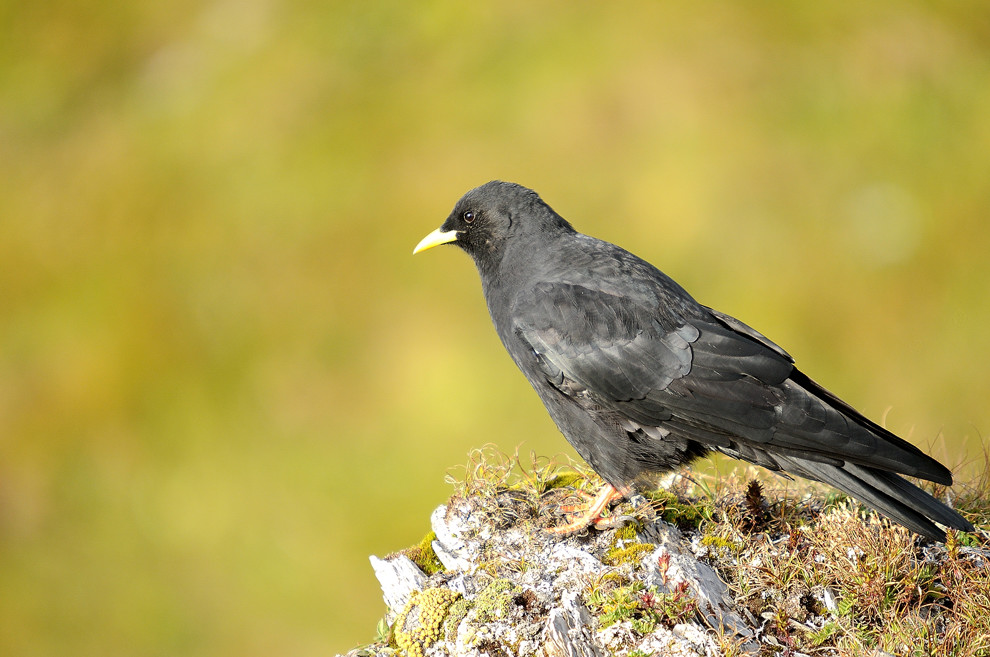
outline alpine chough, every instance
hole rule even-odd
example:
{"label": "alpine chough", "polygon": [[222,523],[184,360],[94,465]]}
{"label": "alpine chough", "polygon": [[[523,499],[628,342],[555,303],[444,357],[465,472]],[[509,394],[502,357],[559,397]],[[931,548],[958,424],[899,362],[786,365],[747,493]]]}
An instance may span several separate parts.
{"label": "alpine chough", "polygon": [[498,336],[513,360],[536,391],[565,438],[607,483],[592,503],[557,532],[572,532],[593,523],[612,500],[628,495],[644,476],[667,472],[714,450],[776,471],[828,483],[914,531],[937,541],[946,539],[940,525],[966,531],[974,530],[966,519],[899,475],[906,475],[950,486],[951,471],[912,445],[868,419],[797,369],[787,351],[739,320],[698,303],[683,288],[652,265],[620,247],[579,233],[529,188],[494,180],[462,196],[445,222],[416,246],[414,253],[446,243],[457,244],[472,257],[480,274],[484,296]]}

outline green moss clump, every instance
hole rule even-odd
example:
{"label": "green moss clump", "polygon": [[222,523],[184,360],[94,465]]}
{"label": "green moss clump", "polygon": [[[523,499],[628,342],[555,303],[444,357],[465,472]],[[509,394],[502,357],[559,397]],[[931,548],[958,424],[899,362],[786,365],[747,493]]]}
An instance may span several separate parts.
{"label": "green moss clump", "polygon": [[643,492],[643,496],[650,500],[659,515],[667,522],[686,529],[698,529],[702,522],[710,515],[710,511],[707,507],[683,502],[674,494],[661,488],[656,490]]}
{"label": "green moss clump", "polygon": [[424,650],[440,639],[442,626],[450,608],[461,594],[445,588],[433,588],[421,592],[414,591],[406,605],[400,613],[393,627],[393,635],[397,647],[410,657],[424,657]]}
{"label": "green moss clump", "polygon": [[579,483],[587,478],[580,473],[572,471],[565,471],[557,474],[548,480],[545,485],[547,490],[565,487],[572,487]]}
{"label": "green moss clump", "polygon": [[461,622],[473,606],[473,602],[463,597],[460,597],[449,607],[446,619],[444,621],[444,633],[446,637],[451,640],[455,638],[456,631]]}
{"label": "green moss clump", "polygon": [[522,592],[522,588],[514,584],[509,579],[499,578],[493,580],[487,587],[478,594],[474,601],[477,612],[477,618],[481,623],[489,622],[506,617],[514,603],[514,598]]}
{"label": "green moss clump", "polygon": [[436,537],[435,532],[431,531],[424,536],[419,544],[405,549],[400,552],[406,556],[411,560],[428,576],[446,570],[433,549],[432,544]]}
{"label": "green moss clump", "polygon": [[614,535],[613,547],[619,541],[631,542],[637,539],[639,531],[643,528],[642,523],[637,521],[626,524],[621,527],[616,529]]}

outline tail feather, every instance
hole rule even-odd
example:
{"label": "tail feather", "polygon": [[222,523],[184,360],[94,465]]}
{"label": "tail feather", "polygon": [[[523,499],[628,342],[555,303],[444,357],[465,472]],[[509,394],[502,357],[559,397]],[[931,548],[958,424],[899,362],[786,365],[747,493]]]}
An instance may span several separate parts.
{"label": "tail feather", "polygon": [[933,458],[923,452],[917,447],[870,420],[799,370],[793,369],[789,380],[812,397],[817,399],[838,413],[844,424],[838,431],[838,435],[849,435],[849,432],[858,432],[864,443],[873,445],[873,451],[866,458],[857,459],[847,455],[846,460],[856,460],[868,469],[876,468],[929,480],[947,486],[951,486],[952,480],[951,472],[943,465]]}
{"label": "tail feather", "polygon": [[842,467],[794,458],[777,456],[777,460],[783,469],[791,473],[832,485],[909,529],[934,540],[945,542],[945,532],[934,523],[962,531],[974,531],[973,526],[966,519],[919,488],[894,473],[848,463]]}
{"label": "tail feather", "polygon": [[845,467],[853,476],[874,486],[888,495],[899,500],[930,519],[945,526],[963,531],[974,531],[973,526],[958,513],[912,483],[897,475],[883,470],[874,470],[850,464]]}

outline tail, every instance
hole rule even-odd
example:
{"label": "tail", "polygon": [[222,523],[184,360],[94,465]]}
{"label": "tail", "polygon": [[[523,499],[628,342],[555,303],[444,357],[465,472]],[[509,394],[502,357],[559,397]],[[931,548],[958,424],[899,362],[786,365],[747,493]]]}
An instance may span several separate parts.
{"label": "tail", "polygon": [[851,422],[852,427],[864,429],[876,439],[876,451],[863,461],[855,463],[847,459],[836,462],[806,460],[797,455],[777,456],[776,460],[786,471],[831,485],[866,504],[880,513],[914,531],[933,540],[944,542],[946,533],[934,523],[962,531],[974,531],[974,526],[959,514],[898,474],[907,474],[949,486],[953,485],[951,472],[940,463],[906,441],[868,419],[796,368],[789,378],[806,391],[824,402]]}
{"label": "tail", "polygon": [[934,523],[957,530],[970,532],[974,531],[973,525],[959,514],[907,480],[892,472],[854,464],[848,462],[841,466],[805,460],[796,457],[776,455],[775,459],[784,471],[831,485],[864,503],[887,517],[919,534],[943,543],[946,537],[945,532]]}
{"label": "tail", "polygon": [[945,541],[945,532],[936,524],[963,531],[974,531],[973,526],[966,519],[906,479],[902,475],[924,479],[947,486],[952,486],[952,474],[946,467],[911,444],[870,420],[798,370],[794,368],[779,388],[785,396],[771,440],[757,441],[758,433],[746,440],[717,442],[718,436],[701,436],[696,427],[689,427],[694,437],[710,444],[714,449],[774,470],[778,470],[831,485],[917,533],[937,541]]}

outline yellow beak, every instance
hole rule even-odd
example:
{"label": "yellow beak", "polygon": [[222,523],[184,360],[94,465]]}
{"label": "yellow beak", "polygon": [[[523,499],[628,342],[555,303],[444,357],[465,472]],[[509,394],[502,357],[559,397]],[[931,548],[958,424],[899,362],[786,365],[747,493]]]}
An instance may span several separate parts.
{"label": "yellow beak", "polygon": [[458,231],[454,230],[448,231],[444,231],[437,229],[422,239],[414,249],[413,254],[415,254],[433,247],[443,244],[456,241]]}

